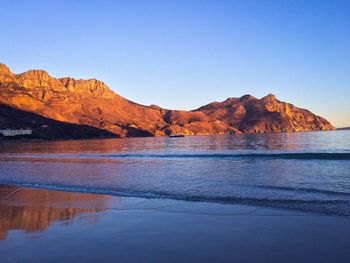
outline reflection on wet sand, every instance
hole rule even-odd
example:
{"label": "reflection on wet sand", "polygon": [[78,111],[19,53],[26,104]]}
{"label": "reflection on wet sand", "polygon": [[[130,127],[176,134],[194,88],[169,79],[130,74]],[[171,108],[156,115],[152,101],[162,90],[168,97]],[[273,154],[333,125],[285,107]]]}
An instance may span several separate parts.
{"label": "reflection on wet sand", "polygon": [[73,220],[76,216],[88,213],[89,222],[94,223],[97,219],[98,213],[106,210],[110,197],[105,195],[94,195],[46,190],[31,189],[12,186],[0,185],[0,240],[5,240],[10,230],[22,230],[28,233],[31,233],[45,230],[54,222],[63,222],[68,225],[71,224]]}

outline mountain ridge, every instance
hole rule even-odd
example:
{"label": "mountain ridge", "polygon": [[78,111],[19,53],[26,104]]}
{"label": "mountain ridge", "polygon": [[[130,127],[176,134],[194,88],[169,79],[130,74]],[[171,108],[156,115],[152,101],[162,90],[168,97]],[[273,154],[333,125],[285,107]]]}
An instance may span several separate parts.
{"label": "mountain ridge", "polygon": [[0,103],[21,110],[31,112],[56,121],[89,126],[112,133],[119,137],[140,136],[161,136],[181,133],[185,135],[198,135],[244,133],[286,132],[325,130],[331,130],[336,129],[326,120],[305,109],[298,108],[292,104],[278,100],[275,95],[269,94],[260,99],[248,94],[238,98],[232,97],[220,102],[213,102],[190,111],[164,109],[156,105],[146,106],[129,100],[112,91],[104,82],[93,78],[88,80],[76,79],[70,77],[58,78],[52,77],[46,70],[30,70],[15,75],[5,64],[0,64]]}

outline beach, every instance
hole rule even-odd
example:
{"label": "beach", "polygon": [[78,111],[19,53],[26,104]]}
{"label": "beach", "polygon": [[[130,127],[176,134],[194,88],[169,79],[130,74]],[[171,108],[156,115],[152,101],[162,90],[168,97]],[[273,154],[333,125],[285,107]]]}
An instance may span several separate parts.
{"label": "beach", "polygon": [[98,262],[145,263],[350,263],[350,0],[325,1],[259,0],[217,1],[213,0],[123,1],[69,1],[7,0],[0,3],[2,24],[0,53],[0,263],[93,263]]}
{"label": "beach", "polygon": [[122,197],[48,190],[5,185],[0,186],[0,253],[2,262],[60,262],[64,261],[95,262],[117,261],[122,262],[293,262],[350,262],[350,220],[346,218],[251,206],[183,201],[165,199]]}

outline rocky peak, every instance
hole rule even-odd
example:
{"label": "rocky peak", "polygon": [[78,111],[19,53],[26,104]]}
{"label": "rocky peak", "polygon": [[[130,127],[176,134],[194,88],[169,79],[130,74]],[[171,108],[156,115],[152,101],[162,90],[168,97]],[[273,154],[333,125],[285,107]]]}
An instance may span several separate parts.
{"label": "rocky peak", "polygon": [[16,82],[14,74],[12,73],[8,67],[4,64],[0,63],[0,81],[4,83],[12,82]]}
{"label": "rocky peak", "polygon": [[47,71],[43,70],[29,70],[23,73],[17,75],[20,76],[24,78],[28,78],[34,80],[43,81],[47,81],[51,78],[50,77]]}
{"label": "rocky peak", "polygon": [[43,70],[30,70],[23,73],[19,74],[16,75],[18,81],[20,85],[27,88],[42,87],[51,87],[55,89],[61,89],[62,85],[57,79],[50,76],[47,71]]}
{"label": "rocky peak", "polygon": [[90,79],[86,80],[80,79],[77,80],[72,78],[62,78],[58,80],[64,85],[67,90],[74,92],[82,93],[87,92],[92,94],[96,96],[107,97],[112,97],[113,93],[105,83],[99,80],[95,79]]}
{"label": "rocky peak", "polygon": [[229,97],[224,101],[223,102],[225,103],[230,102],[234,100],[237,100],[237,98],[233,97]]}
{"label": "rocky peak", "polygon": [[153,104],[148,107],[150,107],[155,109],[162,110],[163,108],[157,105]]}
{"label": "rocky peak", "polygon": [[277,100],[277,99],[275,95],[273,94],[269,94],[265,96],[260,100],[262,100],[268,102],[278,101]]}
{"label": "rocky peak", "polygon": [[96,94],[96,95],[101,94],[107,91],[109,91],[109,87],[103,82],[99,80],[95,79],[90,79],[85,81],[86,82],[89,89],[91,93]]}
{"label": "rocky peak", "polygon": [[67,78],[60,78],[59,81],[64,85],[67,90],[75,92],[87,92],[92,94],[96,96],[101,96],[107,98],[113,97],[115,95],[114,94],[105,83],[99,80],[95,79],[82,80],[82,79],[77,80],[73,78],[65,77]]}
{"label": "rocky peak", "polygon": [[242,101],[240,102],[254,99],[257,99],[255,97],[249,94],[245,94],[247,95],[244,95],[239,98],[239,101]]}
{"label": "rocky peak", "polygon": [[7,74],[11,73],[10,69],[4,64],[0,63],[0,73],[9,73]]}

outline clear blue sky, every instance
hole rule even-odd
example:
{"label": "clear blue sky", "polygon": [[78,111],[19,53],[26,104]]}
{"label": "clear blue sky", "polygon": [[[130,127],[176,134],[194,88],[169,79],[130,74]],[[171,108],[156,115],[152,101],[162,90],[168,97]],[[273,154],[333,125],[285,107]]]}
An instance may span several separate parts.
{"label": "clear blue sky", "polygon": [[72,1],[30,1],[0,0],[0,61],[6,64],[16,73],[35,68],[48,70],[51,75],[56,77],[71,76],[77,78],[97,78],[102,80],[120,95],[143,104],[157,104],[165,108],[180,109],[193,109],[210,102],[243,95],[249,93],[259,98],[272,92],[280,99],[308,109],[328,119],[337,126],[350,126],[350,1],[330,0],[251,1],[195,0],[131,1]]}

